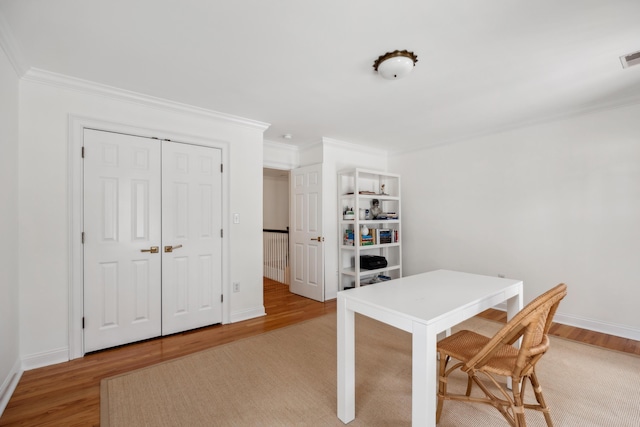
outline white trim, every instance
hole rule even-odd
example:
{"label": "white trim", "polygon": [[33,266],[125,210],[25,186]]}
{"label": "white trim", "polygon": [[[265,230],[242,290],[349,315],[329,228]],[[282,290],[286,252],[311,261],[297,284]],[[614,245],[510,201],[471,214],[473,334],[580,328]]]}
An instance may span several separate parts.
{"label": "white trim", "polygon": [[0,387],[0,417],[1,417],[12,395],[16,388],[23,373],[22,364],[19,358],[14,364],[12,368],[9,372],[3,383]]}
{"label": "white trim", "polygon": [[299,152],[299,148],[297,146],[290,144],[263,139],[265,140],[263,142],[266,147],[270,147],[274,149],[292,152],[293,153]]}
{"label": "white trim", "polygon": [[[229,236],[230,222],[230,142],[177,133],[165,130],[152,129],[87,117],[69,115],[68,150],[68,187],[69,197],[68,201],[69,235],[69,333],[68,360],[84,356],[82,323],[83,311],[83,252],[81,240],[81,234],[84,228],[82,219],[83,193],[83,183],[81,151],[83,144],[83,134],[85,128],[149,137],[153,137],[221,149],[223,163],[222,184],[222,225],[225,236]],[[230,306],[230,297],[231,293],[229,276],[230,268],[230,239],[226,237],[222,239],[222,288],[224,299],[222,306],[222,323],[231,323]]]}
{"label": "white trim", "polygon": [[321,141],[301,147],[300,147],[298,155],[298,160],[299,164],[296,168],[319,163],[324,163],[324,143]]}
{"label": "white trim", "polygon": [[0,16],[0,48],[4,51],[18,78],[19,78],[25,75],[26,69],[21,53],[16,40],[13,36],[5,19],[1,14]]}
{"label": "white trim", "polygon": [[266,315],[263,305],[255,308],[238,311],[231,314],[230,323],[234,323],[246,320],[252,319]]}
{"label": "white trim", "polygon": [[68,199],[69,261],[69,289],[68,296],[69,300],[68,341],[68,360],[84,356],[83,345],[82,320],[83,314],[83,252],[81,240],[82,232],[84,228],[82,210],[83,212],[83,179],[81,153],[81,148],[83,144],[83,134],[84,128],[89,126],[89,120],[69,115],[68,146]]}
{"label": "white trim", "polygon": [[66,347],[60,348],[51,350],[26,356],[22,360],[22,367],[23,371],[26,371],[42,367],[69,361],[68,356],[70,350]]}
{"label": "white trim", "polygon": [[263,167],[284,170],[288,170],[296,168],[299,166],[299,147],[288,144],[266,140],[263,140]]}
{"label": "white trim", "polygon": [[265,131],[271,124],[236,116],[160,98],[118,88],[36,68],[30,68],[24,76],[23,80],[77,91],[96,96],[100,96],[121,101],[142,105],[146,107],[160,109],[171,112],[177,112],[217,120],[229,124],[233,124]]}
{"label": "white trim", "polygon": [[615,336],[635,340],[640,342],[640,330],[631,328],[624,325],[616,324],[575,316],[565,315],[557,313],[555,314],[554,321],[558,323],[580,328]]}
{"label": "white trim", "polygon": [[[623,325],[610,323],[582,317],[556,313],[554,317],[554,322],[591,331],[598,332],[614,336],[640,341],[640,330]],[[506,304],[500,304],[492,308],[502,311],[506,311]]]}
{"label": "white trim", "polygon": [[571,119],[592,114],[626,108],[635,105],[640,104],[640,96],[634,96],[623,100],[602,103],[597,105],[580,107],[574,111],[523,120],[518,122],[494,127],[486,130],[476,131],[463,135],[452,138],[448,138],[430,141],[425,145],[415,145],[397,150],[390,151],[388,156],[397,156],[420,152],[436,148],[483,138],[500,134],[547,124]]}

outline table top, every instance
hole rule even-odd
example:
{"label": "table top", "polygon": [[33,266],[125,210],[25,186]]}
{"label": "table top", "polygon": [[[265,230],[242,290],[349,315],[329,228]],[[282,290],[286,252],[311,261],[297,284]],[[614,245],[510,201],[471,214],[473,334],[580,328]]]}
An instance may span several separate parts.
{"label": "table top", "polygon": [[463,310],[493,296],[499,296],[510,290],[521,292],[522,281],[517,280],[445,270],[436,270],[338,292],[338,298],[344,298],[348,301],[359,302],[394,315],[398,315],[423,323],[431,323],[455,310]]}

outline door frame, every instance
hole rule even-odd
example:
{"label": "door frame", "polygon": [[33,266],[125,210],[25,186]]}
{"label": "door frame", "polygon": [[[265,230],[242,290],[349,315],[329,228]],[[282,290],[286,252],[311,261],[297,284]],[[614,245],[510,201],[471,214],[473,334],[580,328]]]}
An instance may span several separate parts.
{"label": "door frame", "polygon": [[[81,236],[84,229],[83,218],[83,173],[81,151],[83,144],[84,128],[173,141],[221,149],[223,169],[222,178],[222,227],[228,237],[230,228],[229,153],[229,142],[157,129],[147,128],[102,120],[85,116],[69,115],[68,130],[68,234],[69,264],[68,321],[68,360],[84,357],[83,334],[82,324],[84,312],[83,247]],[[230,255],[230,239],[222,238],[222,290],[223,294],[222,313],[222,324],[230,323],[230,299],[231,289],[229,289]]]}

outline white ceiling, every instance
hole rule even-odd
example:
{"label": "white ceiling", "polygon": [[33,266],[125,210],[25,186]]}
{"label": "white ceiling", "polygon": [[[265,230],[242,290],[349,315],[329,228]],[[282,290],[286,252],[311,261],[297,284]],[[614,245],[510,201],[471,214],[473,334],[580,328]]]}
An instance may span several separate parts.
{"label": "white ceiling", "polygon": [[[0,16],[14,42],[25,68],[37,68],[271,124],[265,135],[267,140],[302,145],[320,141],[322,137],[394,151],[436,145],[592,110],[640,101],[640,66],[622,69],[619,56],[640,50],[640,0],[392,0],[0,0]],[[413,74],[400,81],[383,80],[371,67],[378,56],[397,49],[407,49],[419,55]],[[286,132],[294,136],[290,141],[282,138]]]}

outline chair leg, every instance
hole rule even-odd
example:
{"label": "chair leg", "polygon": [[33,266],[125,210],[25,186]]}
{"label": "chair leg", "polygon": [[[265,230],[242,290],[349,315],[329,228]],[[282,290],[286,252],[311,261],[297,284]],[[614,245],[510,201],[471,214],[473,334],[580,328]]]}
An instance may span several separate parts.
{"label": "chair leg", "polygon": [[515,427],[526,427],[526,419],[525,421],[523,394],[522,394],[524,386],[522,379],[518,381],[514,378],[512,381],[512,391],[514,400],[512,409],[515,423]]}
{"label": "chair leg", "polygon": [[[486,396],[486,403],[488,403],[498,410],[512,427],[518,427],[518,420],[516,416],[513,403],[507,391],[502,388],[491,375],[484,373],[489,380],[496,386],[502,395],[502,398],[495,395],[483,382],[474,372],[469,376],[478,386]],[[511,414],[507,409],[507,408],[511,409]]]}
{"label": "chair leg", "polygon": [[547,406],[542,393],[542,389],[536,375],[535,371],[528,377],[532,385],[536,399],[540,407],[540,411],[543,412],[544,417],[548,427],[553,427],[553,423],[550,416],[550,412]]}
{"label": "chair leg", "polygon": [[449,360],[449,356],[445,356],[443,353],[439,353],[439,388],[437,405],[436,418],[436,423],[440,423],[439,422],[442,412],[444,397],[446,394],[446,380],[447,382],[446,373],[446,367]]}
{"label": "chair leg", "polygon": [[472,390],[473,382],[472,378],[470,375],[468,378],[468,382],[466,392],[466,396],[470,396]]}

